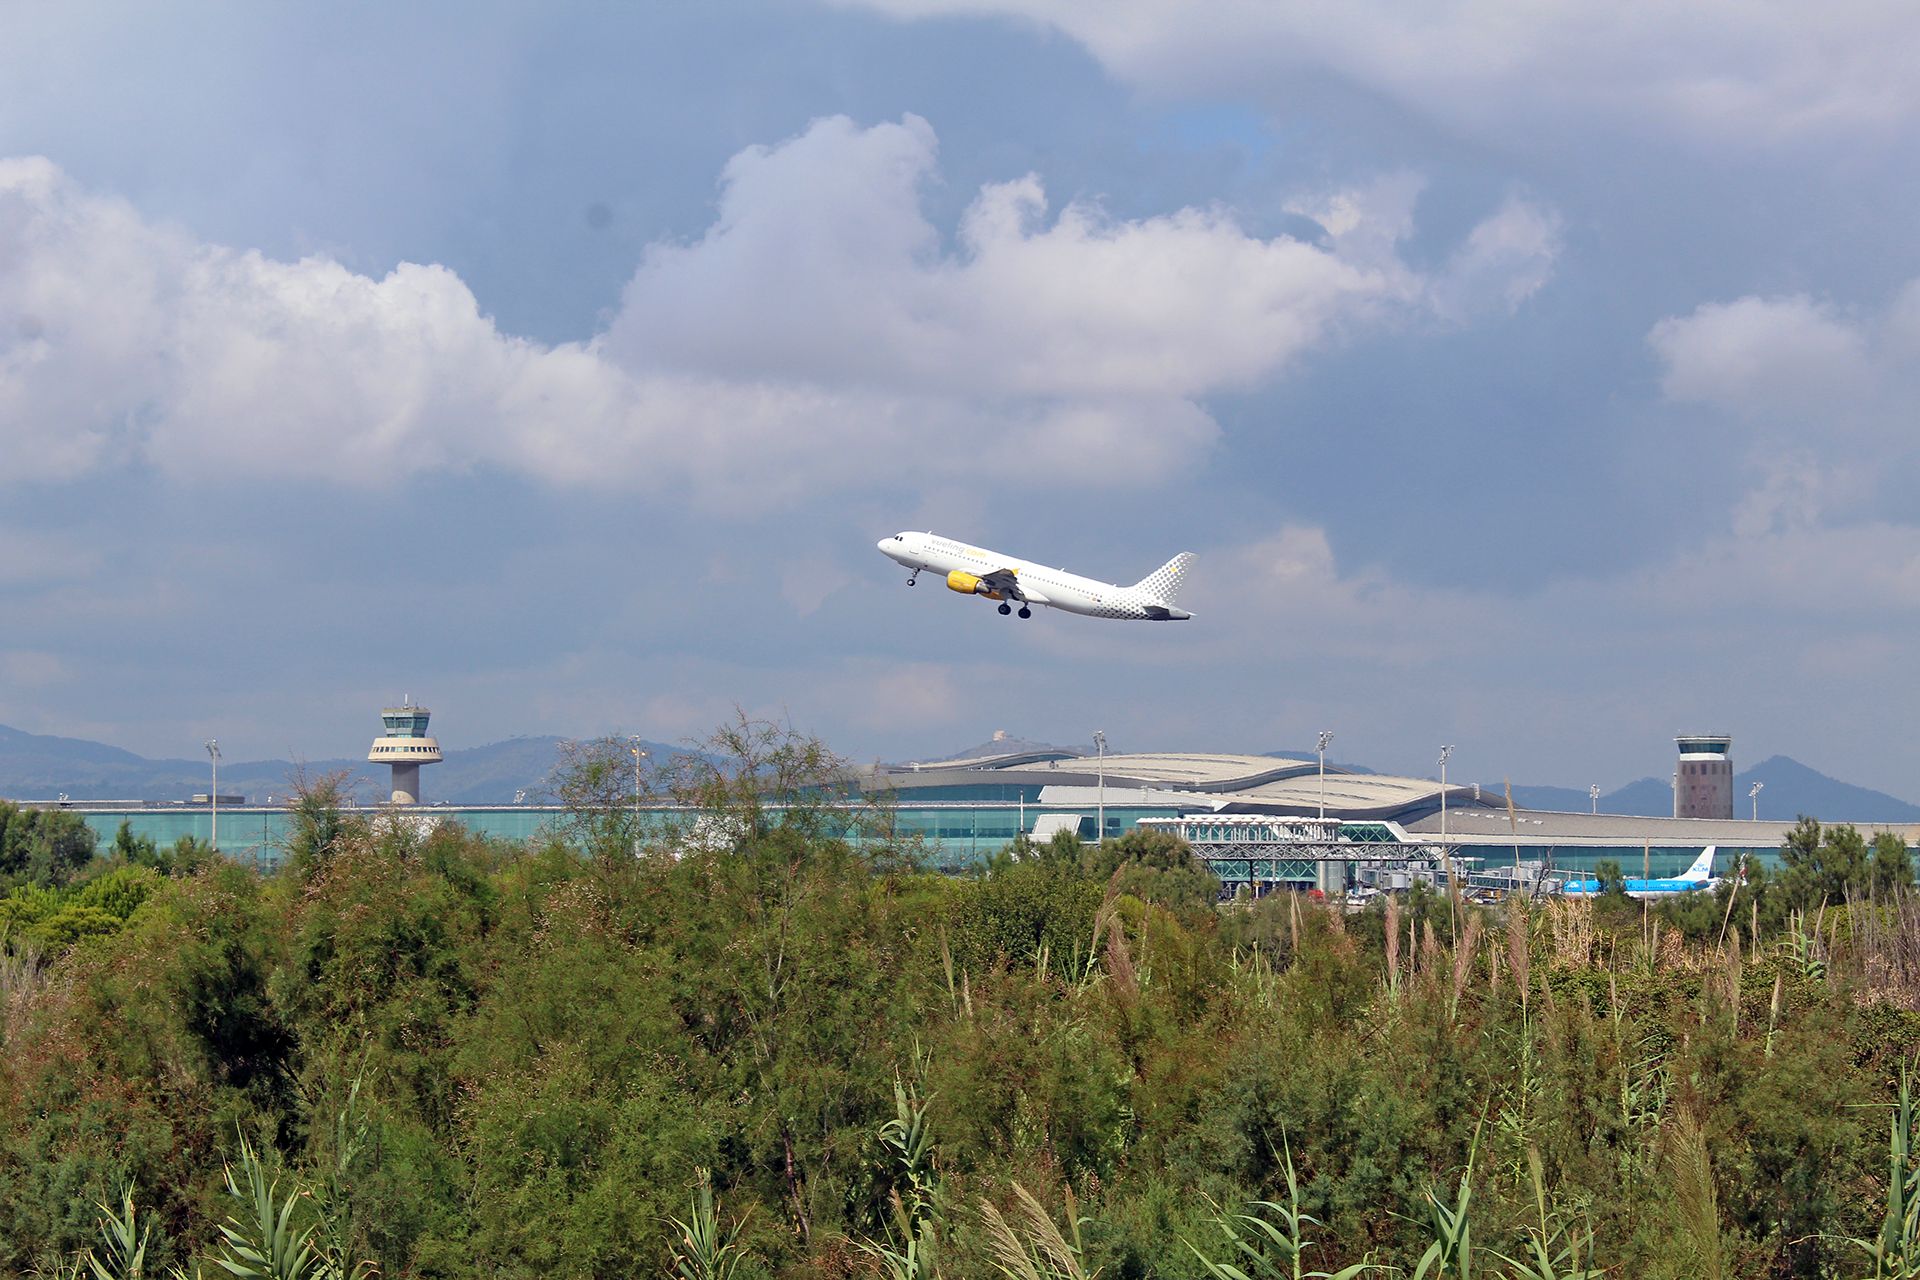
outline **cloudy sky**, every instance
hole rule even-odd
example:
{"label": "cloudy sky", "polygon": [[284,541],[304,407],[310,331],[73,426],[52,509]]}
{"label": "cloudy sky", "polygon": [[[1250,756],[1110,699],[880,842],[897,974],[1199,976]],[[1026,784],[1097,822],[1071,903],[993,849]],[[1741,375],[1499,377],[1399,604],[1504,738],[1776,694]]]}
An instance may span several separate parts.
{"label": "cloudy sky", "polygon": [[[1456,777],[1609,785],[1666,771],[1676,731],[1730,730],[1744,764],[1778,752],[1905,796],[1920,796],[1920,684],[1912,676],[1920,602],[1920,189],[1920,14],[1908,6],[1481,0],[1425,6],[1169,0],[726,0],[695,6],[13,4],[0,25],[0,723],[184,756],[215,734],[230,758],[362,750],[382,701],[415,695],[449,747],[524,733],[698,735],[736,707],[789,718],[856,758],[917,756],[1008,732],[1068,743],[1105,728],[1116,749],[1297,748],[1332,727],[1339,757],[1419,774],[1453,741]],[[872,544],[898,528],[930,528],[1124,582],[1192,549],[1191,625],[1123,625],[1044,612],[1026,624],[905,578]]]}

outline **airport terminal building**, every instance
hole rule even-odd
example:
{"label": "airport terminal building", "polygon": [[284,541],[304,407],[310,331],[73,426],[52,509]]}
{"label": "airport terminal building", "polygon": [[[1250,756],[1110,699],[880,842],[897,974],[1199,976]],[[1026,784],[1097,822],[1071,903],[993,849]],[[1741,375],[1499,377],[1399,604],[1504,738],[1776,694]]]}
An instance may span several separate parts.
{"label": "airport terminal building", "polygon": [[[1225,880],[1334,889],[1360,881],[1363,868],[1388,860],[1433,859],[1442,848],[1464,865],[1496,869],[1529,863],[1571,873],[1589,873],[1600,859],[1615,859],[1634,873],[1674,874],[1710,844],[1724,855],[1775,859],[1791,824],[1720,817],[1648,817],[1513,809],[1480,786],[1344,770],[1310,759],[1203,753],[1083,755],[1064,751],[1028,751],[927,764],[877,765],[848,779],[885,806],[896,836],[918,839],[932,864],[956,870],[980,863],[1025,832],[1043,839],[1056,830],[1116,837],[1145,823],[1189,837]],[[452,806],[425,804],[391,808],[399,819],[427,828],[448,821],[496,838],[521,841],[560,829],[564,811],[543,805]],[[209,840],[214,816],[207,805],[73,803],[106,841],[121,822],[165,845],[185,834]],[[218,813],[218,845],[231,856],[275,862],[288,832],[285,807],[229,805],[223,796]],[[1920,840],[1920,828],[1890,827],[1913,843]]]}
{"label": "airport terminal building", "polygon": [[[1443,847],[1451,857],[1490,869],[1530,862],[1569,872],[1588,873],[1602,859],[1615,859],[1634,873],[1673,874],[1686,866],[1708,845],[1716,846],[1726,865],[1742,854],[1773,861],[1793,824],[1719,817],[1656,817],[1509,809],[1502,795],[1472,783],[1446,785],[1428,779],[1320,768],[1317,760],[1234,754],[1155,754],[1088,756],[1049,752],[882,768],[870,783],[893,791],[902,825],[921,828],[941,847],[985,857],[1020,831],[1034,832],[1040,815],[1073,814],[1085,839],[1102,829],[1111,838],[1145,822],[1224,849],[1236,840],[1292,839],[1311,844],[1355,846],[1353,864],[1388,857],[1433,857]],[[1863,830],[1892,829],[1912,843],[1920,842],[1920,826],[1861,824]],[[1323,867],[1313,883],[1333,888]],[[1305,874],[1282,874],[1280,880],[1305,882]],[[1332,847],[1319,860],[1342,862]],[[1216,864],[1224,879],[1234,869]]]}

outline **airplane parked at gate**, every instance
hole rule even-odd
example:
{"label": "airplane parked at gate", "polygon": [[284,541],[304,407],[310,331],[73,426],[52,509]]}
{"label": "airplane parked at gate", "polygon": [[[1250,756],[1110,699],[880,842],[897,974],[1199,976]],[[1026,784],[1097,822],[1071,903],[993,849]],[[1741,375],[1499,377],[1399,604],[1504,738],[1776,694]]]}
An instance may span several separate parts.
{"label": "airplane parked at gate", "polygon": [[1190,619],[1193,615],[1175,605],[1184,574],[1195,557],[1185,551],[1131,587],[1102,582],[952,540],[930,532],[901,532],[877,543],[879,551],[910,571],[907,584],[912,587],[923,570],[943,575],[949,590],[999,601],[998,613],[1008,615],[1017,603],[1020,618],[1029,618],[1034,604],[1092,617],[1160,621]]}
{"label": "airplane parked at gate", "polygon": [[[1626,896],[1638,899],[1656,898],[1682,893],[1714,890],[1721,881],[1711,873],[1717,846],[1707,846],[1689,868],[1675,878],[1625,878],[1624,883]],[[1570,896],[1597,896],[1603,892],[1603,887],[1597,878],[1565,881],[1561,893]]]}

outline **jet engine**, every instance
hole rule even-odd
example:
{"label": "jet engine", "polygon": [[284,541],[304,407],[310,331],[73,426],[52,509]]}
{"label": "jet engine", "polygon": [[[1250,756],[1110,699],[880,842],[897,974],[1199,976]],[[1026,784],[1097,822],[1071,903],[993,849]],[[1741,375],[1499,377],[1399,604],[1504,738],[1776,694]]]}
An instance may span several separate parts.
{"label": "jet engine", "polygon": [[987,588],[979,577],[959,570],[953,570],[947,577],[946,584],[950,590],[964,594],[978,594],[992,600],[1003,600],[1003,595]]}

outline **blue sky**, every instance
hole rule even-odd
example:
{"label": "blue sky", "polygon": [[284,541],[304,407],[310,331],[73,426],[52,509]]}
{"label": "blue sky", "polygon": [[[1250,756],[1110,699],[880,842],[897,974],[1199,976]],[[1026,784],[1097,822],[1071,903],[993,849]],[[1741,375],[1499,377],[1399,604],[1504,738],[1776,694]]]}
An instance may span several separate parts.
{"label": "blue sky", "polygon": [[[1420,773],[1448,741],[1461,777],[1609,785],[1665,770],[1676,731],[1730,730],[1745,761],[1780,752],[1900,795],[1920,795],[1912,637],[1920,611],[1914,392],[1920,385],[1918,18],[1897,7],[1528,5],[1340,6],[958,0],[790,3],[687,6],[12,6],[0,55],[0,722],[180,756],[215,734],[231,756],[336,756],[371,736],[375,707],[404,691],[431,703],[448,746],[534,732],[695,736],[739,707],[791,719],[855,758],[907,756],[1010,733],[1131,748],[1270,749],[1334,728],[1343,757]],[[1046,613],[1021,626],[944,592],[907,594],[874,539],[925,526],[1124,581],[1193,549],[1192,626],[1128,628]]]}

